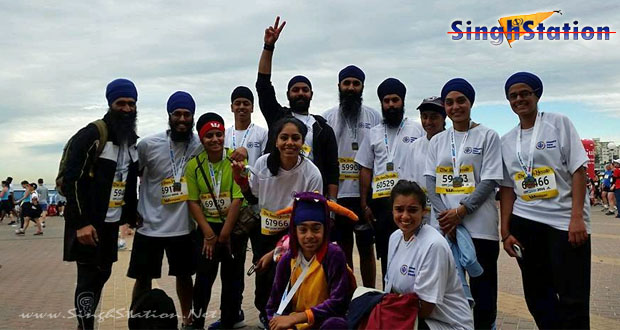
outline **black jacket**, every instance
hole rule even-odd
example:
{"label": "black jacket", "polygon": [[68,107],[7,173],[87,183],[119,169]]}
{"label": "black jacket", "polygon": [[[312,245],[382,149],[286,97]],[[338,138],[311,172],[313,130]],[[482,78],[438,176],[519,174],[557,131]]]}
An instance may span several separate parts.
{"label": "black jacket", "polygon": [[[327,194],[327,188],[328,184],[339,185],[339,170],[337,141],[333,130],[322,116],[316,115],[312,115],[316,121],[313,125],[313,140],[312,144],[313,156],[313,162],[317,167],[322,175],[323,183],[323,194]],[[281,106],[277,101],[274,88],[270,80],[271,75],[259,73],[257,79],[256,86],[260,109],[268,125],[269,133],[267,145],[265,149],[265,153],[270,153],[275,147],[275,136],[272,130],[274,125],[278,120],[287,116],[292,116],[292,112],[290,108]]]}
{"label": "black jacket", "polygon": [[[112,184],[116,170],[116,154],[108,158],[103,156],[112,148],[112,144],[119,146],[116,137],[110,126],[109,114],[106,114],[103,119],[108,125],[108,143],[94,165],[92,178],[89,170],[95,160],[99,134],[97,127],[93,124],[88,125],[77,132],[73,137],[69,147],[65,173],[63,179],[62,189],[66,196],[65,219],[67,229],[77,230],[90,224],[99,230],[105,221],[108,208]],[[124,203],[122,210],[121,223],[135,223],[137,212],[137,183],[138,161],[136,156],[131,162],[125,188]],[[138,156],[135,143],[137,135],[132,140],[129,153]]]}

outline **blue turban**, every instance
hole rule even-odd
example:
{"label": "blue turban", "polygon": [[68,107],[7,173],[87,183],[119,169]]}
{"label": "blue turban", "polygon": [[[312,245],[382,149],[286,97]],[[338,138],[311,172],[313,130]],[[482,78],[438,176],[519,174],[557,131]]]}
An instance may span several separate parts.
{"label": "blue turban", "polygon": [[378,87],[377,92],[380,102],[387,95],[393,94],[397,94],[402,100],[404,103],[406,92],[406,87],[402,82],[395,78],[386,78]]}
{"label": "blue turban", "polygon": [[288,84],[287,91],[290,90],[293,85],[299,82],[305,83],[309,86],[310,90],[312,90],[312,86],[309,80],[309,79],[304,76],[301,75],[297,75],[290,79],[289,83]]}
{"label": "blue turban", "polygon": [[195,112],[195,101],[189,93],[182,91],[177,91],[170,96],[167,102],[167,111],[169,114],[173,112],[177,109],[186,109],[190,111],[193,115]]}
{"label": "blue turban", "polygon": [[364,73],[361,69],[354,65],[350,65],[342,69],[339,73],[339,82],[347,78],[355,78],[359,80],[360,80],[363,84],[365,79],[365,75]]}
{"label": "blue turban", "polygon": [[527,72],[517,72],[508,78],[505,84],[505,89],[506,97],[508,97],[508,92],[510,87],[515,84],[519,83],[523,83],[531,87],[537,97],[540,98],[543,92],[543,86],[542,82],[539,77],[531,73]]}
{"label": "blue turban", "polygon": [[118,99],[123,97],[132,98],[137,102],[137,91],[135,85],[129,80],[120,78],[111,82],[107,85],[106,92],[106,98],[108,101],[108,105],[111,106],[114,101]]}
{"label": "blue turban", "polygon": [[445,99],[448,93],[452,91],[456,91],[460,92],[465,95],[472,105],[474,104],[475,96],[475,91],[472,85],[463,78],[455,78],[448,81],[443,87],[441,91],[441,98],[445,103]]}
{"label": "blue turban", "polygon": [[252,92],[248,87],[242,86],[237,86],[233,91],[231,95],[231,103],[232,103],[238,98],[244,98],[248,99],[251,103],[254,103],[254,97]]}

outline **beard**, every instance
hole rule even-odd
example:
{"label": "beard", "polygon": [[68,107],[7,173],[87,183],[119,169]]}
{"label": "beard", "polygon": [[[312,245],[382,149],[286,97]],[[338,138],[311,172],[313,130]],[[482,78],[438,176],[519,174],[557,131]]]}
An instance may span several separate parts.
{"label": "beard", "polygon": [[292,111],[299,114],[308,114],[308,112],[310,104],[310,100],[305,97],[301,95],[293,99],[289,99],[289,105]]}
{"label": "beard", "polygon": [[111,122],[111,129],[115,134],[118,140],[119,144],[127,142],[131,145],[136,141],[136,133],[137,111],[126,112],[115,110],[110,109],[109,111]]}
{"label": "beard", "polygon": [[404,115],[404,107],[399,107],[401,108],[388,108],[387,110],[383,110],[383,114],[384,122],[387,126],[391,128],[395,128],[398,127],[403,119]]}
{"label": "beard", "polygon": [[358,93],[345,91],[339,91],[340,108],[345,119],[349,121],[357,121],[357,118],[361,110],[362,98],[362,92]]}
{"label": "beard", "polygon": [[[191,121],[187,121],[174,123],[170,120],[169,121],[170,133],[170,137],[172,141],[176,142],[180,142],[189,141],[193,133],[194,122],[193,119]],[[180,124],[185,124],[187,127],[187,131],[183,132],[177,130],[177,126]]]}

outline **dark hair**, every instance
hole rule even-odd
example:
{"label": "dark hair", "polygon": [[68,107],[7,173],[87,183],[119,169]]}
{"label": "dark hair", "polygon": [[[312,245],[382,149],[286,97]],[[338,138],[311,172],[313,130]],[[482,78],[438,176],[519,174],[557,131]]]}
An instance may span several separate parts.
{"label": "dark hair", "polygon": [[281,164],[280,155],[279,151],[275,145],[278,136],[283,129],[285,125],[290,123],[295,125],[302,136],[302,142],[305,142],[305,138],[308,130],[305,124],[298,119],[292,116],[288,116],[290,117],[285,117],[277,121],[274,125],[272,132],[272,140],[274,141],[273,150],[269,155],[267,159],[267,167],[274,177],[277,175]]}
{"label": "dark hair", "polygon": [[36,190],[38,186],[37,185],[37,184],[33,182],[34,183],[30,183],[30,186],[35,190]]}
{"label": "dark hair", "polygon": [[20,183],[23,185],[23,184],[27,185],[30,183],[28,181],[24,180]]}
{"label": "dark hair", "polygon": [[41,178],[39,178],[38,181],[39,184],[43,184],[43,179]]}
{"label": "dark hair", "polygon": [[414,181],[400,180],[393,188],[390,195],[390,201],[392,205],[395,198],[402,195],[407,196],[414,196],[419,202],[423,209],[426,207],[426,195],[421,187]]}

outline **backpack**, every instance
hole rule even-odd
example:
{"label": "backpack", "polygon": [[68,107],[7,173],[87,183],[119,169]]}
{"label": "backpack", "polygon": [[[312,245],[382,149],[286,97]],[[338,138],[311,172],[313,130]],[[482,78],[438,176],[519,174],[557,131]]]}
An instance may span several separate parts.
{"label": "backpack", "polygon": [[[96,162],[103,150],[107,142],[108,136],[108,132],[107,125],[101,118],[92,122],[96,127],[99,133],[99,139],[95,143],[97,144],[96,155],[95,161],[93,161],[89,170],[89,175],[91,178],[94,177],[94,166]],[[63,179],[70,147],[73,140],[73,137],[68,140],[68,141],[64,147],[62,156],[60,161],[58,173],[56,179],[56,189],[59,194],[66,197],[65,193],[62,191]]]}

